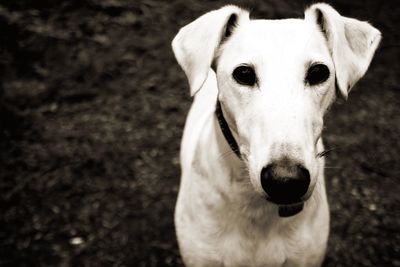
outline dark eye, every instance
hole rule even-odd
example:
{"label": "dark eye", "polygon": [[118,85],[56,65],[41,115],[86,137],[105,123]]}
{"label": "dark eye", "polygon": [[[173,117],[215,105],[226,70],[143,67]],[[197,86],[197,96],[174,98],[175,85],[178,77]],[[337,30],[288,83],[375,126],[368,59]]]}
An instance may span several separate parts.
{"label": "dark eye", "polygon": [[329,68],[326,65],[322,64],[314,64],[316,65],[312,65],[308,70],[305,81],[311,86],[319,84],[325,81],[329,78],[330,74]]}
{"label": "dark eye", "polygon": [[235,80],[240,84],[244,85],[253,86],[256,82],[256,76],[255,72],[253,68],[249,66],[240,66],[235,69],[234,70],[232,75]]}

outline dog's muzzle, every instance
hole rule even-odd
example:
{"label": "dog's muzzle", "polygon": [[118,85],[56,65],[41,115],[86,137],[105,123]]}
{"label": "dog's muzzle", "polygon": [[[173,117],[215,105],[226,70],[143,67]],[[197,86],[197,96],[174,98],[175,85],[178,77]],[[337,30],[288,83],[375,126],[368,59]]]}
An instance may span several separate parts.
{"label": "dog's muzzle", "polygon": [[[270,164],[261,170],[261,184],[264,190],[267,194],[267,200],[271,201],[279,206],[279,216],[284,217],[289,217],[301,212],[304,206],[305,194],[307,193],[310,182],[310,175],[307,169],[298,164],[292,164],[289,160],[285,159],[276,163]],[[241,159],[241,155],[239,147],[235,139],[223,114],[220,101],[217,99],[216,110],[216,116],[222,132],[227,142],[235,154]]]}
{"label": "dog's muzzle", "polygon": [[282,217],[287,217],[292,216],[302,211],[310,183],[310,175],[308,170],[299,164],[293,163],[287,160],[282,160],[268,165],[261,170],[260,178],[262,187],[267,195],[267,200],[271,201],[279,206],[279,215]]}

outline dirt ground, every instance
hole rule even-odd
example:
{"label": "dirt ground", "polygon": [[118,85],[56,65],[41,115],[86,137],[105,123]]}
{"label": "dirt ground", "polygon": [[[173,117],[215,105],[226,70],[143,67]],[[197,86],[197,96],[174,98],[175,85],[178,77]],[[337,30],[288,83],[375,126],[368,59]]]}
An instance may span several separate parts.
{"label": "dirt ground", "polygon": [[[171,1],[151,0],[136,1],[110,0],[29,1],[1,0],[0,8],[0,266],[183,266],[178,252],[173,223],[173,214],[180,174],[178,157],[179,145],[185,117],[191,102],[187,82],[170,49],[170,42],[178,29],[208,10],[219,7],[229,1],[175,0]],[[400,266],[399,175],[400,73],[399,52],[400,6],[398,1],[338,1],[330,1],[342,14],[369,21],[383,32],[384,39],[367,75],[355,88],[347,102],[334,105],[326,119],[325,141],[328,148],[337,148],[328,155],[326,174],[331,213],[331,234],[324,267],[345,266]],[[308,2],[266,0],[262,1],[230,1],[252,9],[253,17],[268,18],[300,17]]]}

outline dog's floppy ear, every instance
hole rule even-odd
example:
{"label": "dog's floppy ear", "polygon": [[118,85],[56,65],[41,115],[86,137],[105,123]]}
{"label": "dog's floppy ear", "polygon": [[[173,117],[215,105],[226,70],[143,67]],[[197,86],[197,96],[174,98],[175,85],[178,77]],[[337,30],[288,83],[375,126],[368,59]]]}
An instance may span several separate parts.
{"label": "dog's floppy ear", "polygon": [[328,46],[330,50],[335,67],[336,75],[336,82],[339,90],[343,98],[347,99],[348,92],[365,73],[368,68],[381,39],[381,35],[380,31],[373,27],[369,23],[341,16],[337,11],[327,4],[320,3],[313,5],[305,11],[305,19],[316,23],[326,38]]}
{"label": "dog's floppy ear", "polygon": [[212,11],[203,15],[191,23],[182,28],[175,37],[172,42],[172,46],[176,59],[184,71],[188,79],[190,87],[190,91],[192,96],[200,89],[205,81],[219,45],[224,39],[230,36],[234,27],[241,20],[249,17],[248,12],[236,6],[230,5],[217,10]]}

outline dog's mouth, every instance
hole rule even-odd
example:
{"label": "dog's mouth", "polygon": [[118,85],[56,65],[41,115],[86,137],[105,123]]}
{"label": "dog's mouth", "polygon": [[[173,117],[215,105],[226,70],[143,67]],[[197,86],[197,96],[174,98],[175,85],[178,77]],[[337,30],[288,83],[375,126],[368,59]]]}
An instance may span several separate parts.
{"label": "dog's mouth", "polygon": [[280,217],[290,217],[295,215],[299,213],[303,210],[304,205],[304,201],[300,203],[293,204],[287,205],[280,205],[278,206],[279,214]]}
{"label": "dog's mouth", "polygon": [[305,197],[304,199],[293,200],[289,202],[287,201],[278,201],[270,198],[267,195],[266,200],[278,206],[278,213],[280,217],[290,217],[296,215],[302,211],[304,207],[304,203],[308,198],[309,197]]}

